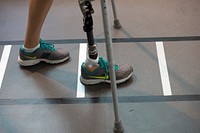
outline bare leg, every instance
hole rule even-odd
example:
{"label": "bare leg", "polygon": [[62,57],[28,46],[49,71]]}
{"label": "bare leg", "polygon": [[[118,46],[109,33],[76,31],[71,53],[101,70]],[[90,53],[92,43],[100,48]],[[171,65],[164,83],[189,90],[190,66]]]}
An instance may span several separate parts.
{"label": "bare leg", "polygon": [[25,39],[24,42],[24,47],[29,48],[33,48],[37,46],[39,42],[40,38],[40,35],[43,24],[46,17],[53,2],[53,0],[30,0],[29,3],[29,13],[27,26]]}

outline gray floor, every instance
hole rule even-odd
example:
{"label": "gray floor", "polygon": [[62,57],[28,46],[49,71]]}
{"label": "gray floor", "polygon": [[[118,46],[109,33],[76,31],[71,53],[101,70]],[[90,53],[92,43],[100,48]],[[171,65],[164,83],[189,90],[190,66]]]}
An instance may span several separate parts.
{"label": "gray floor", "polygon": [[[199,133],[200,125],[200,57],[200,13],[200,0],[147,0],[142,0],[138,1],[132,0],[128,0],[124,1],[116,0],[118,14],[122,27],[120,30],[112,29],[114,54],[116,63],[121,64],[128,63],[134,67],[134,74],[132,78],[125,83],[118,86],[118,90],[120,105],[120,114],[126,133]],[[71,58],[68,62],[58,65],[50,65],[42,63],[33,67],[20,67],[17,62],[18,51],[20,44],[24,39],[28,9],[28,1],[24,0],[0,0],[0,57],[2,57],[4,46],[8,45],[12,45],[12,47],[0,92],[0,133],[89,133],[111,133],[113,128],[114,120],[110,86],[107,84],[100,84],[92,86],[85,86],[85,98],[76,98],[79,55],[79,46],[81,42],[85,42],[86,35],[82,30],[82,15],[76,0],[56,0],[53,5],[45,22],[42,32],[42,38],[46,40],[55,42],[56,47],[67,48],[70,52]],[[159,68],[156,46],[156,41],[162,41],[164,45],[170,83],[172,91],[172,96],[164,96]],[[104,57],[106,57],[105,47],[102,39],[104,35],[101,12],[100,2],[96,0],[93,4],[95,10],[94,19],[94,32],[99,52]]]}

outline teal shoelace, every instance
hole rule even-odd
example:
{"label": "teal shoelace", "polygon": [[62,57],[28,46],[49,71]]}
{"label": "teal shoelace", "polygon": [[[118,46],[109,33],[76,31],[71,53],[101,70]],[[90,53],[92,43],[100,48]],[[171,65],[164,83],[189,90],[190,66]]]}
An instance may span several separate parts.
{"label": "teal shoelace", "polygon": [[[107,75],[108,73],[109,68],[108,65],[108,61],[105,60],[101,57],[99,57],[99,63],[101,67],[101,68],[105,68],[106,72]],[[119,68],[118,64],[117,66],[116,64],[114,67],[115,70],[118,70]]]}
{"label": "teal shoelace", "polygon": [[56,50],[53,44],[45,42],[41,39],[40,40],[40,49],[45,50],[47,50],[56,51]]}

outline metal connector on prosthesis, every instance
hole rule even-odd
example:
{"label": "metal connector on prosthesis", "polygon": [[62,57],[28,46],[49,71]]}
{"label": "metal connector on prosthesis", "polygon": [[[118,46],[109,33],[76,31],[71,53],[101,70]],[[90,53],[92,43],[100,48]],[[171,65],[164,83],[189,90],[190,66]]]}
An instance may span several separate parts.
{"label": "metal connector on prosthesis", "polygon": [[90,12],[92,15],[94,12],[93,8],[92,10],[90,9],[91,3],[90,2],[95,0],[78,0],[80,8],[84,16],[87,12]]}

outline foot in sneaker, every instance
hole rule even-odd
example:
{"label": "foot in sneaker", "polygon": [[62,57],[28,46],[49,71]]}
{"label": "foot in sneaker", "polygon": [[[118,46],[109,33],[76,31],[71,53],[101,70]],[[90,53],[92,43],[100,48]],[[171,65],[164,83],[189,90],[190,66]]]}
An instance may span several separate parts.
{"label": "foot in sneaker", "polygon": [[[81,67],[81,75],[80,79],[83,84],[91,85],[94,84],[103,83],[101,82],[107,83],[111,83],[109,73],[108,66],[108,62],[101,57],[99,57],[99,59],[98,66],[94,67],[94,69],[92,71],[88,69],[84,62]],[[130,65],[126,64],[122,65],[115,65],[116,81],[117,85],[118,83],[122,83],[129,79],[132,75],[133,73],[133,69]]]}
{"label": "foot in sneaker", "polygon": [[26,52],[22,45],[21,47],[20,47],[18,59],[18,63],[23,66],[30,66],[35,65],[43,61],[50,64],[56,64],[61,63],[69,59],[69,53],[66,51],[62,51],[64,50],[54,48],[54,45],[49,43],[44,42],[41,38],[40,40],[40,47],[33,52]]}

